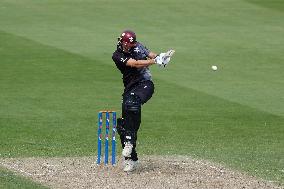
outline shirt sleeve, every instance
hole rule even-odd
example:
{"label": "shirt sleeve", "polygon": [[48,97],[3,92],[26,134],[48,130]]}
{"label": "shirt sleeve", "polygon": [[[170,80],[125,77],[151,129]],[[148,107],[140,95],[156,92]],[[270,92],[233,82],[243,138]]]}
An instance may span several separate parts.
{"label": "shirt sleeve", "polygon": [[142,52],[142,53],[148,57],[150,52],[150,51],[147,47],[140,43],[139,46],[140,44],[140,48]]}

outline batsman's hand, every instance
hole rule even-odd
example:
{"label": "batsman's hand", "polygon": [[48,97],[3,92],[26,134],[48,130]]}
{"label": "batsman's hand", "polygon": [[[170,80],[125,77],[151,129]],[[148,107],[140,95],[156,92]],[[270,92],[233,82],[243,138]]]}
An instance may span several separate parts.
{"label": "batsman's hand", "polygon": [[175,50],[171,49],[169,50],[165,53],[160,53],[159,57],[160,56],[162,60],[162,64],[161,67],[165,68],[169,63],[171,59],[171,58],[175,52]]}
{"label": "batsman's hand", "polygon": [[159,55],[155,57],[154,60],[156,64],[160,66],[163,65],[163,61],[161,56]]}
{"label": "batsman's hand", "polygon": [[159,55],[161,59],[161,61],[162,63],[158,65],[160,68],[165,68],[168,63],[168,62],[165,61],[165,54],[167,53],[160,53]]}
{"label": "batsman's hand", "polygon": [[160,53],[155,59],[156,64],[161,68],[165,68],[169,61],[170,60],[165,60],[164,57],[166,53]]}

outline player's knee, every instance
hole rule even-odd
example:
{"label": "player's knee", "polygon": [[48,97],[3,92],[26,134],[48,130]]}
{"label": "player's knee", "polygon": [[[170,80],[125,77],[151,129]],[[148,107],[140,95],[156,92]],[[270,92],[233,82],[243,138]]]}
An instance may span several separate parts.
{"label": "player's knee", "polygon": [[125,107],[126,111],[130,112],[139,113],[140,113],[141,109],[141,101],[140,97],[136,95],[133,93],[131,93],[131,94],[127,96],[125,101],[124,102]]}
{"label": "player's knee", "polygon": [[117,121],[117,131],[120,136],[123,135],[125,135],[125,120],[122,118],[118,118]]}

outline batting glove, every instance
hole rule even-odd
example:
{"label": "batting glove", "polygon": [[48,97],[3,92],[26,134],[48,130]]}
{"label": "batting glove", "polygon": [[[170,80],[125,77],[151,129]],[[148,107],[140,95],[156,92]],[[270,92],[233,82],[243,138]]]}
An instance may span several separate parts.
{"label": "batting glove", "polygon": [[157,65],[161,68],[165,68],[169,62],[170,61],[170,57],[166,57],[166,53],[161,53],[158,55],[160,58],[161,63]]}
{"label": "batting glove", "polygon": [[156,64],[160,66],[163,65],[163,60],[161,56],[159,55],[155,57],[154,60]]}

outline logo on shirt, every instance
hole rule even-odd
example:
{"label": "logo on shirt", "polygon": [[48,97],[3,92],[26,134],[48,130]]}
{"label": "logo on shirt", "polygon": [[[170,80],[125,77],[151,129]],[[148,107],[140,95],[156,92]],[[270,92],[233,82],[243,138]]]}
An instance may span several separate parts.
{"label": "logo on shirt", "polygon": [[135,47],[134,50],[134,52],[139,53],[137,52],[141,52],[140,51],[138,47]]}
{"label": "logo on shirt", "polygon": [[127,58],[123,59],[122,57],[121,60],[123,62],[124,62],[128,59]]}

